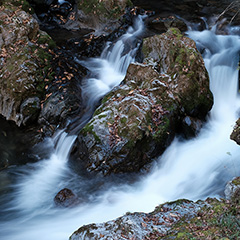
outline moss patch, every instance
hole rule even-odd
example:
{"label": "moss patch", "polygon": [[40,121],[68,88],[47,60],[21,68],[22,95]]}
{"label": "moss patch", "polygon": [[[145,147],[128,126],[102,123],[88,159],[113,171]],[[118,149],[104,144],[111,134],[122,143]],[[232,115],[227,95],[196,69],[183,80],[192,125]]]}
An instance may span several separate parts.
{"label": "moss patch", "polygon": [[197,216],[193,218],[189,221],[185,221],[184,219],[175,225],[169,234],[162,239],[225,239],[229,239],[234,240],[240,238],[240,205],[224,200],[208,199],[207,202],[210,205],[203,208],[198,212]]}

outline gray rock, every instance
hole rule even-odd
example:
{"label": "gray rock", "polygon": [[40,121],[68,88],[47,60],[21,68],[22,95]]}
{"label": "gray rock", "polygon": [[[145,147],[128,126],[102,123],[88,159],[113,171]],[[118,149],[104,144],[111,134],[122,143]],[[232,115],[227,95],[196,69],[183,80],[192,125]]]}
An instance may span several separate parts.
{"label": "gray rock", "polygon": [[240,189],[240,177],[237,177],[232,180],[228,182],[225,188],[224,192],[226,199],[230,200],[234,200],[234,198],[239,197],[236,195],[239,195]]}
{"label": "gray rock", "polygon": [[70,240],[88,240],[92,239],[99,240],[117,239],[121,240],[128,239],[140,240],[145,239],[159,239],[168,233],[175,224],[183,219],[187,221],[196,216],[199,211],[203,207],[207,205],[206,203],[202,202],[195,203],[187,200],[180,200],[175,202],[163,204],[156,208],[154,212],[148,213],[129,213],[121,217],[111,221],[105,223],[91,224],[83,226],[73,233],[69,239]]}

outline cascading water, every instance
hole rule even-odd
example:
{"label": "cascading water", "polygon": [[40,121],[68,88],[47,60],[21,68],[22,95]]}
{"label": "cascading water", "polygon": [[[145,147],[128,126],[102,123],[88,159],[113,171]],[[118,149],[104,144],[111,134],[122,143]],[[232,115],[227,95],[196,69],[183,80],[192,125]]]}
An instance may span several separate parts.
{"label": "cascading water", "polygon": [[[101,222],[115,218],[129,211],[151,211],[157,205],[165,201],[173,200],[177,198],[185,198],[196,199],[221,194],[225,183],[233,177],[240,174],[240,148],[229,137],[236,119],[239,105],[239,98],[237,93],[238,71],[238,55],[240,47],[240,40],[238,36],[216,36],[213,31],[206,30],[202,32],[192,31],[187,34],[194,39],[203,52],[205,64],[210,76],[210,84],[214,97],[214,105],[207,123],[196,138],[188,141],[181,141],[176,138],[171,145],[159,159],[158,163],[150,174],[131,186],[129,185],[114,186],[97,196],[95,201],[89,201],[73,208],[67,209],[61,209],[53,207],[52,200],[59,187],[67,186],[66,179],[76,176],[67,168],[66,161],[69,149],[64,149],[65,141],[69,141],[66,146],[70,146],[74,140],[75,136],[68,136],[61,132],[57,146],[59,147],[49,160],[44,160],[36,164],[26,166],[19,170],[9,169],[10,173],[17,175],[16,179],[17,183],[13,182],[8,189],[0,189],[1,192],[5,191],[3,196],[0,200],[1,205],[0,222],[1,238],[7,240],[30,240],[34,239],[55,240],[68,239],[69,235],[81,225],[93,222]],[[109,50],[104,52],[103,64],[96,64],[93,68],[97,75],[103,77],[90,79],[84,87],[90,99],[95,96],[101,97],[120,81],[110,78],[111,74],[107,75],[110,82],[104,82],[106,74],[104,67],[110,68],[112,72],[120,63],[112,64],[112,54],[120,47],[125,47],[126,42],[122,36],[120,45],[115,44],[116,49],[112,48],[112,53],[108,56]],[[83,179],[74,178],[76,188],[81,188]],[[89,87],[93,85],[94,91]],[[4,171],[0,175],[2,179]],[[113,58],[117,59],[116,54]]]}
{"label": "cascading water", "polygon": [[124,78],[129,64],[135,61],[135,58],[141,42],[141,34],[143,33],[144,25],[143,21],[146,16],[139,15],[135,20],[133,26],[129,27],[126,33],[119,38],[115,43],[108,43],[102,53],[100,58],[93,58],[86,61],[75,60],[90,70],[90,77],[84,79],[81,87],[82,89],[82,98],[86,100],[86,107],[87,111],[85,115],[79,120],[81,121],[76,120],[69,128],[71,133],[75,134],[88,122],[92,115],[100,99],[115,87],[119,85]]}
{"label": "cascading water", "polygon": [[95,75],[85,80],[83,84],[82,89],[83,93],[88,100],[90,107],[114,87],[120,84],[124,77],[126,73],[128,67],[130,63],[135,61],[135,57],[140,44],[139,38],[144,28],[143,20],[145,16],[138,16],[137,20],[134,23],[133,27],[129,27],[127,33],[122,36],[116,43],[108,43],[102,53],[100,58],[95,58],[90,60],[86,62],[80,62],[85,66]]}

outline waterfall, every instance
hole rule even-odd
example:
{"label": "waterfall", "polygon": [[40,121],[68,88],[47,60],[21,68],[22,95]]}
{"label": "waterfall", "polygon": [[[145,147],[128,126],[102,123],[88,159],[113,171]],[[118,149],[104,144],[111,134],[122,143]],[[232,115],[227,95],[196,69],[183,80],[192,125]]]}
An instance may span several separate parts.
{"label": "waterfall", "polygon": [[[187,198],[195,200],[209,196],[221,196],[224,186],[229,179],[240,174],[240,148],[229,137],[236,119],[238,118],[239,105],[238,86],[238,55],[240,47],[240,41],[238,36],[218,36],[212,31],[206,30],[201,32],[193,31],[188,32],[189,36],[195,40],[198,47],[203,53],[204,61],[210,77],[210,86],[214,96],[214,105],[209,115],[209,119],[197,137],[191,140],[184,141],[176,138],[164,153],[158,160],[151,173],[141,179],[137,183],[130,185],[113,186],[96,196],[93,201],[84,202],[79,206],[68,209],[55,208],[51,201],[59,186],[62,188],[68,184],[66,179],[73,178],[74,186],[84,193],[84,186],[91,182],[81,177],[77,178],[66,165],[68,154],[76,136],[70,136],[61,131],[55,139],[49,140],[52,145],[58,145],[50,158],[35,164],[25,166],[18,171],[13,168],[10,172],[16,175],[15,180],[6,191],[1,189],[7,195],[0,199],[1,206],[0,211],[0,223],[1,237],[6,240],[30,240],[34,239],[55,240],[61,240],[68,239],[72,232],[85,224],[110,220],[124,214],[128,211],[151,211],[156,206],[161,203],[179,198]],[[91,98],[99,99],[113,87],[121,82],[129,62],[134,61],[134,53],[137,45],[130,45],[131,51],[124,55],[127,45],[136,41],[142,28],[132,28],[113,45],[108,45],[99,59],[93,59],[85,65],[97,75],[85,81],[83,88],[91,103]],[[114,62],[116,58],[118,62]]]}
{"label": "waterfall", "polygon": [[108,43],[102,53],[100,58],[94,58],[87,61],[86,62],[80,61],[85,67],[89,69],[92,75],[83,82],[82,88],[83,94],[83,98],[88,99],[88,105],[90,106],[94,105],[102,97],[110,91],[111,91],[113,87],[118,86],[124,78],[129,64],[135,61],[135,57],[139,48],[140,44],[140,37],[144,29],[144,25],[143,21],[146,16],[139,15],[134,22],[134,25],[128,29],[126,33],[119,38],[116,42],[112,43]]}

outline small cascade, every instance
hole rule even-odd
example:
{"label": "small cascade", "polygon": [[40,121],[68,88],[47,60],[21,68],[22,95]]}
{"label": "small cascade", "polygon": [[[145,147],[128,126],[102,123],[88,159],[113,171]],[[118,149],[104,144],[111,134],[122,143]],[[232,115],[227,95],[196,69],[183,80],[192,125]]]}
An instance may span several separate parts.
{"label": "small cascade", "polygon": [[126,33],[121,36],[116,42],[108,42],[101,55],[99,58],[92,58],[86,61],[80,61],[77,59],[74,60],[76,61],[85,67],[90,70],[90,76],[83,80],[81,88],[82,90],[82,97],[85,101],[86,113],[79,119],[75,119],[69,127],[68,131],[71,134],[77,134],[82,127],[88,122],[92,115],[101,98],[109,92],[116,86],[120,84],[124,78],[128,67],[130,63],[134,62],[139,48],[141,43],[141,36],[143,32],[144,28],[144,20],[145,16],[140,15],[135,18],[134,25],[129,27]]}
{"label": "small cascade", "polygon": [[136,19],[133,26],[129,27],[128,31],[115,42],[111,43],[108,43],[102,53],[100,58],[95,58],[90,60],[86,62],[81,62],[85,67],[89,69],[92,74],[93,75],[86,79],[85,80],[82,86],[83,98],[88,100],[88,106],[95,106],[98,101],[113,88],[119,85],[124,78],[129,64],[135,61],[135,57],[139,48],[141,41],[141,35],[144,29],[144,21],[145,16],[139,15]]}
{"label": "small cascade", "polygon": [[[25,174],[26,174],[17,186],[18,195],[17,202],[17,207],[25,211],[31,211],[42,206],[50,206],[53,204],[52,199],[53,195],[52,194],[56,192],[56,187],[61,180],[67,173],[69,170],[67,166],[68,157],[70,153],[71,148],[77,136],[72,135],[70,137],[67,133],[62,130],[57,133],[53,138],[48,140],[48,144],[56,147],[50,158],[51,159],[46,159],[34,164],[33,166],[33,171],[28,172],[30,168],[27,168]],[[31,197],[28,196],[31,192]]]}
{"label": "small cascade", "polygon": [[219,36],[215,35],[214,31],[205,30],[201,32],[196,31],[192,31],[188,33],[191,38],[196,42],[198,48],[202,51],[204,51],[203,54],[205,65],[208,71],[210,79],[210,88],[213,93],[214,99],[214,105],[211,112],[211,117],[219,120],[225,117],[232,117],[236,119],[236,113],[238,106],[239,108],[238,101],[238,68],[240,44],[239,43],[239,36]]}

